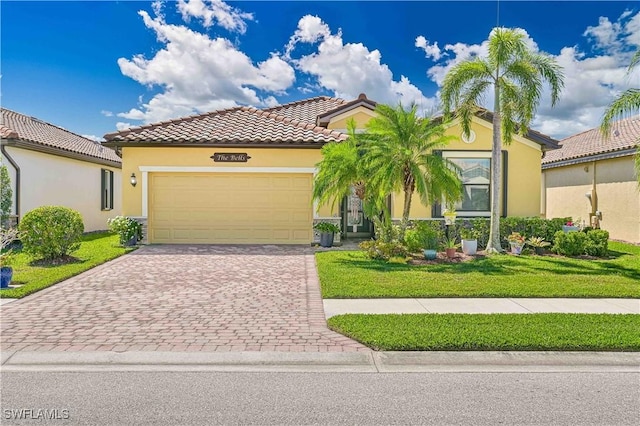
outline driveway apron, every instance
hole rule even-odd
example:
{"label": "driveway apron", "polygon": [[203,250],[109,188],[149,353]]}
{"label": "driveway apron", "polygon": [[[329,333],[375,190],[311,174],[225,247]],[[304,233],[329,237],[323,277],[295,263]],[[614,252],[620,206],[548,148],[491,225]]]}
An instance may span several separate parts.
{"label": "driveway apron", "polygon": [[3,351],[25,350],[34,351],[341,351],[369,351],[366,347],[327,328],[322,304],[312,248],[302,246],[263,246],[159,245],[148,246],[21,300],[4,305],[0,310],[2,323],[1,346]]}

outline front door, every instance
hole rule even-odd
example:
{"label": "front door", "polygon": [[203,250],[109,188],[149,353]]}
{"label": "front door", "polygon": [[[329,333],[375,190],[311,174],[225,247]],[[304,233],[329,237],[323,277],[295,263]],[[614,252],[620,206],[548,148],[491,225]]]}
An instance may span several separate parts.
{"label": "front door", "polygon": [[364,214],[362,206],[362,200],[356,196],[354,187],[351,190],[351,194],[344,199],[342,205],[343,228],[346,238],[370,238],[373,234],[373,224]]}

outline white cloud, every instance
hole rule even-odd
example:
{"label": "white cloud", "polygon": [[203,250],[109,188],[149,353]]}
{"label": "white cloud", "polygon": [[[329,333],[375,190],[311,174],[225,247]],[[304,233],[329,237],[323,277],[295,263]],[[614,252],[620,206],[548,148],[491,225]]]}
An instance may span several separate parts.
{"label": "white cloud", "polygon": [[403,75],[399,80],[394,80],[392,72],[387,65],[381,62],[382,56],[378,50],[370,50],[361,43],[344,43],[341,32],[332,33],[328,25],[316,16],[306,15],[299,20],[297,29],[286,47],[286,58],[290,56],[298,43],[318,43],[317,51],[291,60],[300,71],[315,76],[320,87],[333,91],[335,96],[353,100],[361,93],[365,93],[367,97],[382,103],[396,104],[400,101],[406,105],[414,102],[420,106],[422,110],[432,110],[435,104],[435,99],[425,97],[420,90]]}
{"label": "white cloud", "polygon": [[438,43],[431,44],[425,37],[420,35],[416,38],[415,42],[415,46],[424,50],[426,58],[431,58],[437,62],[442,56],[442,52],[438,46]]}
{"label": "white cloud", "polygon": [[254,20],[253,14],[244,12],[227,4],[220,0],[178,0],[177,6],[184,20],[188,22],[191,17],[200,19],[204,27],[208,28],[215,24],[217,24],[230,31],[236,31],[244,35],[247,28],[246,21],[250,21]]}
{"label": "white cloud", "polygon": [[134,126],[130,123],[124,122],[117,122],[116,125],[117,130],[120,131],[125,130],[132,127]]}
{"label": "white cloud", "polygon": [[91,134],[87,135],[88,134],[83,134],[82,137],[89,139],[96,142],[100,142],[104,141],[104,139],[95,135]]}
{"label": "white cloud", "polygon": [[108,117],[112,117],[114,115],[113,112],[106,110],[102,110],[101,113],[103,116]]}
{"label": "white cloud", "polygon": [[145,122],[153,122],[214,109],[232,107],[241,104],[264,105],[266,101],[258,91],[276,94],[281,93],[292,85],[295,80],[294,68],[274,53],[264,61],[256,63],[227,39],[221,37],[213,38],[190,29],[183,25],[174,25],[166,23],[161,15],[153,18],[145,11],[139,11],[145,26],[154,31],[158,40],[165,45],[149,59],[142,55],[135,55],[132,59],[121,58],[117,61],[123,74],[148,87],[159,87],[163,90],[146,103],[141,101],[137,107],[116,115],[131,120],[141,120]]}
{"label": "white cloud", "polygon": [[[630,58],[630,50],[634,49],[635,40],[640,38],[640,12],[634,14],[626,11],[613,23],[607,18],[601,16],[598,25],[588,27],[583,34],[601,54],[589,56],[575,46],[564,47],[558,54],[552,55],[563,68],[565,86],[555,107],[551,107],[549,87],[545,88],[536,116],[532,123],[532,128],[558,138],[562,138],[598,126],[603,113],[615,96],[640,81],[635,75],[631,78],[625,74]],[[488,52],[488,39],[478,44],[466,44],[461,42],[445,45],[442,51],[443,56],[447,55],[445,60],[429,68],[426,74],[440,87],[447,72],[455,65],[473,55],[486,57]],[[483,106],[493,110],[493,92],[489,91],[483,100]],[[527,43],[533,51],[539,52],[538,44],[523,30]]]}

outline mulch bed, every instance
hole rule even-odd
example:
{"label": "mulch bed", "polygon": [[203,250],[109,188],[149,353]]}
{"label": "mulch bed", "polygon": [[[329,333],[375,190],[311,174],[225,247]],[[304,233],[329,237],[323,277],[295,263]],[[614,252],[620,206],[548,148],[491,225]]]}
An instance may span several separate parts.
{"label": "mulch bed", "polygon": [[445,252],[438,252],[436,259],[432,260],[426,260],[422,254],[415,254],[412,259],[408,261],[408,265],[419,265],[440,264],[444,264],[459,263],[471,261],[475,259],[481,259],[485,257],[484,252],[479,252],[475,255],[467,255],[460,252],[456,252],[455,257],[451,258],[447,257]]}

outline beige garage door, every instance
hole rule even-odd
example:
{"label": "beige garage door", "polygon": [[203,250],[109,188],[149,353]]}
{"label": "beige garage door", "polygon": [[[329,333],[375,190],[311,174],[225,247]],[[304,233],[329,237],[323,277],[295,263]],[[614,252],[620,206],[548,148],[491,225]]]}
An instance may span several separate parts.
{"label": "beige garage door", "polygon": [[151,173],[149,181],[149,237],[151,243],[209,243],[232,244],[309,244],[312,240],[312,174],[226,173]]}

